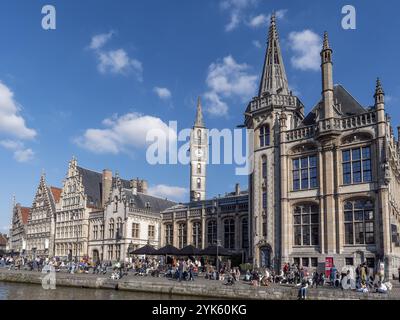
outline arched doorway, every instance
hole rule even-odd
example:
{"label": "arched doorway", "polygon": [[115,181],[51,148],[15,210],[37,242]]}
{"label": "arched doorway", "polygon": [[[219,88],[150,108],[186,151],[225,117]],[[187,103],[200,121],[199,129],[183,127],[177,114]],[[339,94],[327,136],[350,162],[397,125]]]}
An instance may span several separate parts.
{"label": "arched doorway", "polygon": [[96,248],[94,251],[93,249],[93,262],[96,263],[99,261],[99,252]]}
{"label": "arched doorway", "polygon": [[269,245],[265,245],[265,246],[260,247],[259,251],[260,253],[260,267],[265,268],[271,268],[272,266],[272,249]]}

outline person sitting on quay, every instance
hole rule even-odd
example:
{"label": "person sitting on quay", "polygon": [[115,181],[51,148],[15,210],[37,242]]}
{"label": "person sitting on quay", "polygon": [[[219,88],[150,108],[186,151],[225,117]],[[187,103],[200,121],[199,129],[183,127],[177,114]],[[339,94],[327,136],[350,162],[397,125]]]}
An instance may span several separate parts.
{"label": "person sitting on quay", "polygon": [[301,300],[305,300],[307,296],[308,283],[307,278],[303,278],[301,284],[301,286],[299,290],[299,299]]}

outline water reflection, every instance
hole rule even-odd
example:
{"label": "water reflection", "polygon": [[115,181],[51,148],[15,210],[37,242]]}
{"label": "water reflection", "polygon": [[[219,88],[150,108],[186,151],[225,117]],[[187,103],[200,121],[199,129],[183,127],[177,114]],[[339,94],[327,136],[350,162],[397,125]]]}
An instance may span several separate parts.
{"label": "water reflection", "polygon": [[147,293],[131,292],[111,290],[74,288],[62,287],[58,287],[54,290],[45,290],[39,285],[0,282],[0,300],[172,300],[176,299],[185,300],[198,299],[198,298],[168,295],[159,293]]}

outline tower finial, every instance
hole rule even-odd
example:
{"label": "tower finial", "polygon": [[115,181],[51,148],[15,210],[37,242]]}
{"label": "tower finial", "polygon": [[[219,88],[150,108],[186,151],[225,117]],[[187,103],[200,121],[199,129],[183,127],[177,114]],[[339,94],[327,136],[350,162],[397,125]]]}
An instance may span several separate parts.
{"label": "tower finial", "polygon": [[323,50],[330,49],[329,40],[328,33],[326,30],[324,33],[323,48]]}
{"label": "tower finial", "polygon": [[280,46],[278,33],[276,23],[276,15],[274,11],[271,15],[270,24],[268,34],[267,49],[265,57],[264,65],[259,91],[259,97],[267,93],[270,94],[276,94],[289,95],[289,87],[285,70],[282,56]]}
{"label": "tower finial", "polygon": [[378,77],[376,81],[376,85],[375,96],[380,95],[378,94],[383,94],[384,96],[384,93],[380,78]]}
{"label": "tower finial", "polygon": [[202,110],[201,99],[199,95],[197,103],[197,109],[195,123],[195,127],[204,127],[204,124]]}

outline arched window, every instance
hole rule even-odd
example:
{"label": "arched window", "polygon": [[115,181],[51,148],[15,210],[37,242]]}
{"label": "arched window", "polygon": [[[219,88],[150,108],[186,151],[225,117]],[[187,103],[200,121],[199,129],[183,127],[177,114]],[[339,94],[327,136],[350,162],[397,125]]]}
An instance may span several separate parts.
{"label": "arched window", "polygon": [[375,244],[374,229],[374,203],[369,200],[356,200],[354,201],[349,201],[345,202],[344,207],[344,216],[345,238],[345,244],[351,245],[356,244]]}
{"label": "arched window", "polygon": [[260,133],[259,137],[260,141],[260,147],[270,146],[270,129],[268,125],[263,125],[265,126],[260,127]]}
{"label": "arched window", "polygon": [[120,217],[117,219],[116,230],[116,235],[118,238],[122,237],[123,234],[122,225],[123,227],[122,220]]}
{"label": "arched window", "polygon": [[173,225],[171,224],[167,224],[165,227],[165,245],[173,245]]}
{"label": "arched window", "polygon": [[197,174],[201,174],[201,165],[199,162],[197,165]]}
{"label": "arched window", "polygon": [[109,224],[109,238],[114,238],[114,219],[111,218]]}
{"label": "arched window", "polygon": [[119,197],[115,196],[114,201],[114,212],[117,212],[118,210],[118,198]]}
{"label": "arched window", "polygon": [[312,246],[319,245],[319,210],[317,205],[306,204],[294,207],[294,244],[297,246]]}
{"label": "arched window", "polygon": [[249,242],[248,225],[248,218],[243,218],[242,221],[241,225],[242,231],[242,248],[245,249],[249,247]]}
{"label": "arched window", "polygon": [[234,249],[235,247],[235,220],[233,219],[226,219],[224,222],[224,247],[228,249]]}
{"label": "arched window", "polygon": [[201,235],[201,223],[199,222],[194,222],[192,228],[192,237],[193,243],[192,243],[194,247],[199,248],[201,247],[202,238]]}
{"label": "arched window", "polygon": [[202,142],[201,139],[202,141],[202,133],[200,129],[198,129],[197,132],[198,145],[199,144],[203,143]]}
{"label": "arched window", "polygon": [[212,220],[208,222],[207,227],[207,237],[208,245],[212,245],[216,244],[217,240],[217,222],[214,220]]}
{"label": "arched window", "polygon": [[197,188],[200,189],[201,187],[201,180],[199,177],[197,180]]}
{"label": "arched window", "polygon": [[187,244],[187,227],[186,223],[180,223],[178,227],[178,245],[180,249],[186,246]]}

